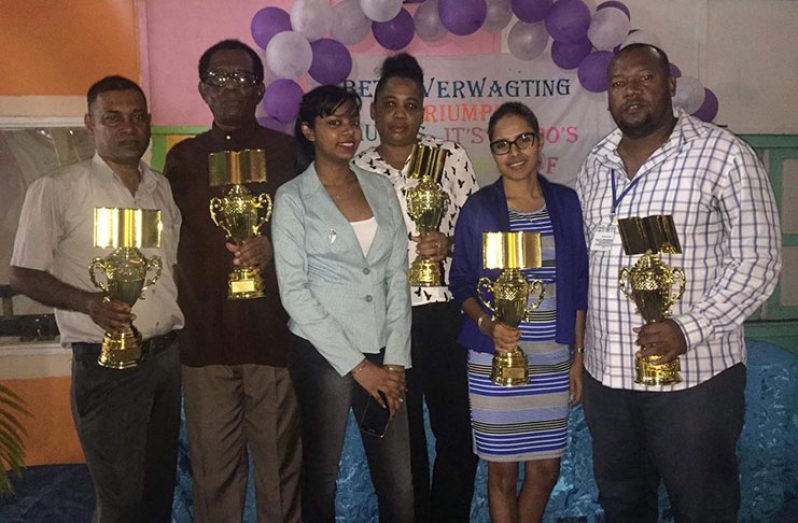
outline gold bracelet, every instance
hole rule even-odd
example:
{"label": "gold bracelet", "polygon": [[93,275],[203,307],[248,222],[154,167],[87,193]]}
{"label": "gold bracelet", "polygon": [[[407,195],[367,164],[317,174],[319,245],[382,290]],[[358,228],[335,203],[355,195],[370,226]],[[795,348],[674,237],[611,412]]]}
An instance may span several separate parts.
{"label": "gold bracelet", "polygon": [[584,346],[575,346],[574,348],[574,352],[577,354],[583,354],[585,353],[585,349]]}
{"label": "gold bracelet", "polygon": [[367,364],[368,360],[364,358],[355,368],[353,368],[351,372],[352,376],[353,376],[365,368]]}

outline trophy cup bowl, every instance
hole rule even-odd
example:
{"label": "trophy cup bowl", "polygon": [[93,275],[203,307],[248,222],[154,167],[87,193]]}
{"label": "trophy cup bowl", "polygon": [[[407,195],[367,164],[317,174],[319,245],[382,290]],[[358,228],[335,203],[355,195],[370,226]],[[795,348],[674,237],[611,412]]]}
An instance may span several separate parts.
{"label": "trophy cup bowl", "polygon": [[[94,226],[94,246],[101,248],[115,247],[114,251],[106,257],[94,257],[89,267],[90,280],[94,286],[107,294],[106,299],[116,299],[132,307],[142,296],[143,291],[156,282],[160,276],[162,267],[161,259],[157,256],[146,258],[138,248],[159,248],[161,227],[160,210],[96,208]],[[131,323],[119,334],[108,332],[104,334],[98,361],[100,366],[116,369],[125,369],[137,366],[142,360],[141,348],[142,336]],[[98,278],[98,274],[104,274],[105,280]]]}
{"label": "trophy cup bowl", "polygon": [[[541,246],[539,233],[525,232],[491,232],[483,234],[483,266],[487,269],[504,269],[494,282],[486,277],[480,278],[477,287],[479,300],[499,321],[513,327],[517,328],[522,321],[529,320],[531,314],[542,302],[545,296],[545,283],[540,280],[527,281],[520,269],[541,267]],[[496,384],[502,386],[515,386],[527,384],[529,380],[528,366],[526,354],[518,346],[510,351],[493,353],[491,380]],[[489,294],[493,294],[493,304],[490,300]]]}
{"label": "trophy cup bowl", "polygon": [[[621,269],[619,275],[619,285],[623,294],[633,300],[638,310],[647,324],[662,321],[670,316],[671,305],[680,299],[685,290],[686,280],[682,269],[669,267],[655,254],[648,252],[631,268],[626,267]],[[635,383],[649,385],[668,385],[681,382],[681,369],[679,357],[662,364],[660,355],[652,355],[636,359],[635,366],[636,374]],[[678,290],[673,291],[675,284]]]}
{"label": "trophy cup bowl", "polygon": [[[268,194],[253,195],[244,183],[263,182],[267,181],[266,172],[265,151],[256,149],[237,152],[227,151],[209,154],[209,174],[211,186],[230,185],[223,198],[215,197],[210,200],[209,209],[213,222],[224,231],[228,240],[240,246],[249,239],[259,236],[261,227],[271,218],[272,202]],[[263,282],[258,267],[235,267],[228,277],[228,299],[252,299],[264,297]]]}
{"label": "trophy cup bowl", "polygon": [[[437,147],[417,144],[413,150],[409,177],[419,179],[419,183],[407,191],[407,213],[415,223],[418,234],[424,235],[436,231],[449,204],[449,198],[438,183],[442,173],[448,151]],[[442,286],[443,282],[440,264],[430,261],[425,255],[418,255],[410,267],[408,277],[410,286]]]}

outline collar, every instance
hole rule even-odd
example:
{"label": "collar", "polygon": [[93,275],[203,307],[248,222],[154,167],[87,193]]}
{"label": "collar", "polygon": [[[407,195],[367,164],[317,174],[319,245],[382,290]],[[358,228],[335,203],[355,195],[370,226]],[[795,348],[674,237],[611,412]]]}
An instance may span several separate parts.
{"label": "collar", "polygon": [[[407,158],[403,167],[401,170],[395,168],[388,163],[381,155],[375,146],[368,149],[360,153],[353,159],[353,163],[362,169],[369,171],[382,173],[386,175],[393,181],[400,178],[406,178],[409,167],[411,156]],[[440,147],[444,145],[444,141],[435,137],[421,134],[419,137],[418,143],[422,145],[428,145]]]}
{"label": "collar", "polygon": [[[92,167],[95,173],[104,181],[108,183],[115,183],[125,186],[119,177],[99,154],[95,152],[91,160]],[[143,161],[140,161],[138,167],[141,178],[139,185],[136,192],[136,196],[143,194],[149,194],[154,190],[157,183],[155,175]]]}

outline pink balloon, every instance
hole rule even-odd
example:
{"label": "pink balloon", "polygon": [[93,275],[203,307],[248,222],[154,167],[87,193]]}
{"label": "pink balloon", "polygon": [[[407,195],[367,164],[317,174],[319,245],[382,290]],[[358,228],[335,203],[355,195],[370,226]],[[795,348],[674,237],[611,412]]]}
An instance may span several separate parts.
{"label": "pink balloon", "polygon": [[268,7],[258,11],[253,17],[251,24],[251,33],[256,44],[264,50],[273,36],[278,33],[284,31],[291,31],[290,15],[285,11],[277,7]]}

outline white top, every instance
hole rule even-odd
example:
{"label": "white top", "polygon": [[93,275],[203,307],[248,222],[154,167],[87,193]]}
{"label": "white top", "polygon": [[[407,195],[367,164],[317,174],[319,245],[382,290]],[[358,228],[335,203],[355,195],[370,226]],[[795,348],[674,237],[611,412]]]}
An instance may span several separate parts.
{"label": "white top", "polygon": [[377,230],[377,224],[376,220],[373,216],[367,220],[350,222],[356,237],[361,247],[362,251],[365,257],[369,250]]}
{"label": "white top", "polygon": [[[48,272],[61,281],[80,289],[92,292],[100,292],[91,282],[88,269],[93,258],[106,256],[114,250],[95,248],[93,243],[94,221],[94,209],[98,207],[156,209],[161,211],[162,228],[160,249],[140,249],[145,257],[160,256],[163,268],[159,280],[147,289],[132,308],[136,318],[134,324],[145,339],[181,328],[185,321],[177,303],[177,292],[173,271],[175,265],[181,219],[179,211],[174,202],[168,180],[142,163],[140,167],[142,178],[135,195],[131,194],[122,181],[99,156],[95,155],[92,159],[65,168],[50,176],[39,178],[28,189],[21,213],[10,265]],[[56,309],[55,314],[63,345],[74,342],[101,342],[105,331],[85,314],[74,311]]]}

